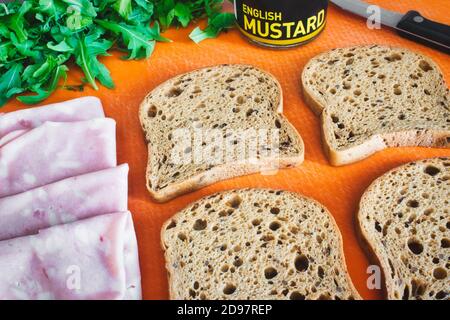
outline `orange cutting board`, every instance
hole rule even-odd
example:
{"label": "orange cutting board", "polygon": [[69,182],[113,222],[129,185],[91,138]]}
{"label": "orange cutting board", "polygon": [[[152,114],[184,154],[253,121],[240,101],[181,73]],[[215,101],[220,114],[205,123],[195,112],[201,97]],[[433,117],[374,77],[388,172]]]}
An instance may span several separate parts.
{"label": "orange cutting board", "polygon": [[[337,168],[329,165],[321,147],[319,120],[303,101],[301,93],[300,76],[303,68],[309,59],[322,52],[337,47],[374,43],[403,46],[430,56],[440,65],[449,84],[450,78],[450,61],[449,56],[401,38],[387,28],[380,30],[368,30],[365,20],[343,12],[330,4],[327,27],[319,38],[307,45],[289,50],[273,50],[260,48],[250,44],[235,30],[221,35],[218,39],[208,40],[197,45],[189,40],[188,35],[194,26],[184,30],[170,30],[164,35],[172,39],[174,43],[158,43],[151,59],[139,61],[122,61],[117,53],[102,60],[111,71],[116,84],[114,91],[102,87],[98,92],[87,87],[83,93],[60,90],[49,98],[46,103],[61,101],[85,95],[95,95],[102,99],[107,116],[117,120],[118,159],[120,163],[130,163],[129,190],[129,207],[133,214],[138,240],[144,299],[168,299],[168,287],[163,254],[160,246],[160,229],[164,221],[193,201],[218,191],[246,187],[262,187],[279,188],[294,191],[316,199],[326,206],[334,216],[343,236],[346,260],[351,277],[362,296],[367,299],[382,298],[382,292],[375,290],[370,290],[366,287],[368,260],[357,239],[355,231],[354,219],[360,197],[372,181],[390,169],[413,160],[439,156],[450,156],[450,149],[396,148],[383,151],[365,160],[352,165]],[[223,63],[249,63],[269,71],[279,79],[284,92],[284,113],[299,131],[305,142],[306,154],[304,164],[297,168],[280,171],[276,176],[253,175],[221,182],[163,204],[154,203],[145,188],[145,170],[147,158],[147,149],[138,119],[138,107],[145,95],[162,82],[178,74],[198,68]],[[450,25],[450,0],[411,0],[395,1],[381,0],[372,2],[402,13],[414,8],[427,17]],[[68,84],[81,81],[82,74],[74,68],[69,77]],[[11,101],[1,112],[11,111],[25,107],[16,101]]]}

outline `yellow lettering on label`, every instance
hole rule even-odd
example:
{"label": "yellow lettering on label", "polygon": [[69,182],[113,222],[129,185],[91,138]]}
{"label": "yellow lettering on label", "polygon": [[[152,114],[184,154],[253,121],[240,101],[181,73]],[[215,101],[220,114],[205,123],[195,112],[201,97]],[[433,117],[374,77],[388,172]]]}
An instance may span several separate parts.
{"label": "yellow lettering on label", "polygon": [[262,30],[262,26],[263,22],[262,21],[258,21],[257,24],[258,29],[257,27],[258,34],[262,37],[268,37],[270,31],[269,27],[269,23],[267,22],[264,23],[264,33]]}
{"label": "yellow lettering on label", "polygon": [[303,22],[301,21],[299,21],[295,30],[293,38],[294,36],[294,38],[305,35],[306,33]]}
{"label": "yellow lettering on label", "polygon": [[249,20],[247,16],[244,16],[244,29],[247,30],[252,30],[250,31],[254,34],[256,34],[256,20],[254,19]]}
{"label": "yellow lettering on label", "polygon": [[288,38],[288,39],[292,37],[292,28],[295,24],[294,22],[290,22],[288,23],[284,23],[283,25],[286,29],[286,38]]}
{"label": "yellow lettering on label", "polygon": [[325,10],[321,10],[318,14],[318,18],[317,25],[318,27],[322,25],[324,21],[325,17]]}
{"label": "yellow lettering on label", "polygon": [[303,20],[288,22],[283,21],[283,13],[275,11],[267,11],[252,7],[242,3],[243,21],[243,29],[251,34],[263,39],[263,38],[276,40],[275,43],[282,39],[286,43],[295,39],[304,37],[316,31],[324,25],[325,21],[325,14],[326,10],[321,10],[315,15]]}
{"label": "yellow lettering on label", "polygon": [[280,29],[282,25],[279,23],[274,23],[270,25],[271,34],[271,38],[276,39],[277,39],[281,38],[283,34],[281,30]]}
{"label": "yellow lettering on label", "polygon": [[270,21],[282,21],[282,16],[283,18],[282,12],[266,11],[259,9],[251,7],[243,3],[242,8],[242,12],[245,14],[258,19]]}
{"label": "yellow lettering on label", "polygon": [[317,17],[316,16],[312,16],[307,19],[307,33],[309,34],[310,32],[315,30],[316,28]]}
{"label": "yellow lettering on label", "polygon": [[282,21],[282,13],[280,12],[276,12],[274,18],[275,21]]}

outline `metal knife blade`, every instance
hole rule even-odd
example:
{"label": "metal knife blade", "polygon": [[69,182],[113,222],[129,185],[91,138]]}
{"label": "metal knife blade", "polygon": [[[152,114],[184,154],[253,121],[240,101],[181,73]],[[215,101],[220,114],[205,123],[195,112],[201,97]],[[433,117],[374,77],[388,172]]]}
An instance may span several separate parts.
{"label": "metal knife blade", "polygon": [[[348,11],[365,18],[368,18],[374,14],[369,8],[374,4],[370,4],[363,1],[357,0],[329,0],[334,4],[346,11]],[[403,17],[405,15],[394,11],[387,10],[380,7],[381,19],[381,24],[391,27],[395,28]]]}
{"label": "metal knife blade", "polygon": [[[344,10],[366,18],[378,18],[380,23],[396,30],[399,35],[410,40],[420,43],[439,50],[450,55],[450,26],[448,25],[433,21],[426,18],[416,11],[412,10],[404,14],[384,9],[378,6],[358,0],[329,0],[334,4]],[[379,18],[374,14],[379,13]]]}

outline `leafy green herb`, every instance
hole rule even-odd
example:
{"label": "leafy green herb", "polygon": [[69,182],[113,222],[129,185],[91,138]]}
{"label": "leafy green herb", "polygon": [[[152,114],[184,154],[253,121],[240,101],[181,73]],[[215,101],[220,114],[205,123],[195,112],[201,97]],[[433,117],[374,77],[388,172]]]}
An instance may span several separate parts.
{"label": "leafy green herb", "polygon": [[53,70],[47,87],[44,89],[39,87],[32,91],[37,93],[36,95],[24,96],[19,96],[17,99],[22,102],[28,104],[34,104],[39,102],[49,97],[51,93],[55,91],[61,78],[66,78],[68,69],[65,65],[60,65]]}
{"label": "leafy green herb", "polygon": [[[196,27],[189,37],[197,43],[205,39],[216,37],[220,32],[234,25],[234,14],[221,12],[223,0],[27,0],[21,1],[15,0],[0,4],[0,107],[17,94],[19,101],[29,104],[37,103],[45,99],[61,86],[68,90],[82,90],[85,83],[98,90],[98,83],[112,89],[114,84],[109,71],[100,61],[102,56],[108,56],[110,50],[117,49],[126,52],[125,59],[140,59],[150,57],[157,42],[168,42],[172,41],[161,35],[161,31],[172,26],[179,27],[187,27],[193,22],[204,17],[208,18],[208,26],[203,30]],[[59,83],[66,79],[69,65],[74,64],[81,68],[84,74],[83,83],[67,86]],[[35,94],[19,95],[28,92]]]}
{"label": "leafy green herb", "polygon": [[0,79],[0,104],[4,103],[12,96],[21,91],[19,91],[22,86],[22,80],[20,74],[23,68],[22,64],[17,63],[13,63],[7,72],[2,75]]}
{"label": "leafy green herb", "polygon": [[191,32],[190,37],[194,42],[198,43],[206,39],[211,38],[216,38],[220,32],[221,32],[225,29],[230,28],[235,25],[235,17],[227,13],[219,13],[211,17],[208,22],[208,26],[203,31],[198,27]]}
{"label": "leafy green herb", "polygon": [[126,47],[130,52],[128,59],[138,59],[150,56],[154,49],[155,43],[150,26],[145,26],[139,25],[135,26],[124,23],[118,23],[102,20],[96,20],[97,24],[98,24],[107,30],[111,31],[117,35],[121,36],[121,41],[128,46]]}
{"label": "leafy green herb", "polygon": [[130,0],[116,0],[113,6],[116,11],[125,19],[129,19],[128,18],[132,11],[132,1]]}

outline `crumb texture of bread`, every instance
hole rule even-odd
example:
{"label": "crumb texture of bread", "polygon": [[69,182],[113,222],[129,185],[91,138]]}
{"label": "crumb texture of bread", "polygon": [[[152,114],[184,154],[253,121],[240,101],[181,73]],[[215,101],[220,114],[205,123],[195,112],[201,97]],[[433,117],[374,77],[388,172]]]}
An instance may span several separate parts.
{"label": "crumb texture of bread", "polygon": [[439,68],[430,58],[406,49],[375,45],[336,49],[313,58],[304,69],[302,76],[302,83],[305,96],[308,103],[316,113],[322,115],[323,133],[327,151],[333,165],[342,165],[357,161],[387,147],[408,146],[450,147],[450,94],[442,73]]}
{"label": "crumb texture of bread", "polygon": [[[147,188],[158,200],[166,200],[217,181],[241,175],[257,172],[262,166],[274,161],[263,154],[269,150],[279,149],[278,157],[282,167],[299,165],[304,159],[303,141],[295,129],[280,112],[282,108],[282,92],[278,81],[271,75],[257,68],[246,65],[221,65],[195,71],[173,78],[156,88],[145,98],[140,108],[140,120],[148,143],[149,153],[147,172]],[[201,132],[205,134],[206,140],[201,147],[200,153],[204,155],[203,161],[197,161],[178,163],[172,160],[172,153],[177,143],[175,136],[177,130],[187,130],[186,135],[191,134],[193,141],[195,133]],[[258,157],[251,157],[247,149],[233,148],[233,145],[243,145],[242,132],[251,132],[245,130],[272,130],[279,131],[279,139],[268,134],[268,138],[258,144]],[[188,147],[183,151],[195,160],[199,150]],[[254,163],[242,165],[242,160],[255,159]],[[214,140],[214,135],[219,132],[224,141]]]}
{"label": "crumb texture of bread", "polygon": [[393,170],[376,180],[368,189],[362,198],[358,215],[359,225],[361,233],[378,259],[384,272],[388,298],[395,300],[401,299],[408,300],[450,300],[450,284],[449,278],[450,266],[450,158],[434,158],[410,163]]}
{"label": "crumb texture of bread", "polygon": [[244,189],[223,192],[204,198],[186,208],[165,223],[161,231],[162,241],[168,273],[171,299],[187,299],[264,300],[287,299],[297,300],[336,299],[361,299],[348,275],[343,254],[341,235],[334,220],[325,208],[316,201],[285,191],[261,189]]}

